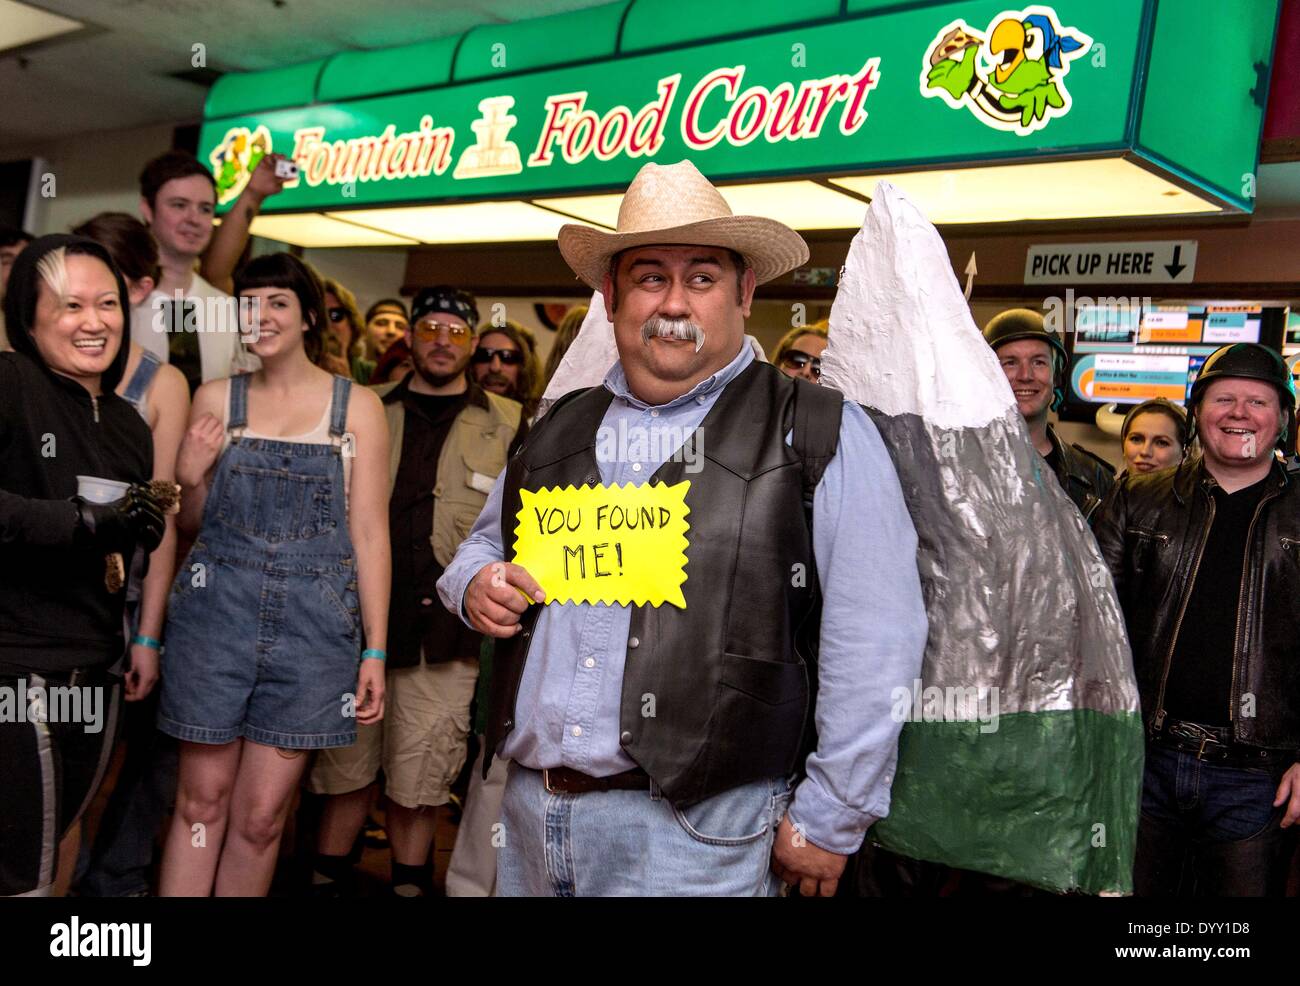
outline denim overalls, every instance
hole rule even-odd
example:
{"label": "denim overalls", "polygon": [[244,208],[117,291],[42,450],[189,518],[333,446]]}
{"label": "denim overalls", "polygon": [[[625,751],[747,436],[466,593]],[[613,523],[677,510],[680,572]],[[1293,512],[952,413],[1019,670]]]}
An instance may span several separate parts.
{"label": "denim overalls", "polygon": [[127,386],[126,390],[121,396],[129,403],[148,421],[143,408],[145,396],[162,362],[156,355],[147,350],[142,350],[140,361]]}
{"label": "denim overalls", "polygon": [[[158,356],[145,349],[134,373],[129,381],[126,389],[121,396],[136,409],[146,423],[150,423],[144,408],[145,397],[162,363]],[[127,641],[138,631],[140,602],[146,569],[147,554],[141,549],[137,548],[133,555],[130,574],[126,581],[126,600],[125,615],[127,629],[126,636]]]}
{"label": "denim overalls", "polygon": [[342,456],[352,453],[344,434],[351,380],[336,376],[330,408],[330,445],[241,437],[247,423],[248,375],[231,377],[228,428],[232,441],[220,460],[206,501],[200,534],[173,585],[169,603],[159,729],[182,740],[221,745],[240,737],[277,748],[310,749],[351,745],[356,738],[355,699],[361,641],[355,561],[348,525]]}

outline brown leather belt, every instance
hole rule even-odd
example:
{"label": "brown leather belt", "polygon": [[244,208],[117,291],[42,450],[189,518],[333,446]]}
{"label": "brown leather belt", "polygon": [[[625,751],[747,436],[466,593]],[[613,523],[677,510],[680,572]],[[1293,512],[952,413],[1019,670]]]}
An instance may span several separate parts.
{"label": "brown leather belt", "polygon": [[544,787],[550,793],[564,793],[577,794],[615,790],[636,790],[649,791],[651,781],[649,776],[642,768],[637,768],[606,777],[594,777],[566,767],[541,770]]}

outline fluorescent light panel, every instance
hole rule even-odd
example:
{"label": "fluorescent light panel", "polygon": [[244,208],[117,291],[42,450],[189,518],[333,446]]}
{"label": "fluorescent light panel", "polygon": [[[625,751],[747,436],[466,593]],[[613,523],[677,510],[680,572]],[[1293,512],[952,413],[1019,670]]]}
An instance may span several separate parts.
{"label": "fluorescent light panel", "polygon": [[[859,228],[864,218],[867,204],[856,198],[842,194],[810,180],[722,186],[720,190],[734,214],[760,216],[776,220],[798,229],[810,230]],[[536,203],[613,228],[617,226],[618,211],[622,198],[621,194],[608,194],[557,198],[535,199]]]}
{"label": "fluorescent light panel", "polygon": [[619,193],[576,196],[557,198],[539,198],[532,200],[540,205],[555,209],[577,219],[605,226],[611,229],[616,228],[618,212],[622,197]]}
{"label": "fluorescent light panel", "polygon": [[935,224],[967,224],[1215,213],[1224,211],[1222,207],[1122,157],[887,174],[831,179],[832,183],[870,197],[878,181],[887,180],[902,189]]}
{"label": "fluorescent light panel", "polygon": [[[1121,157],[882,174],[830,179],[831,183],[869,198],[879,180],[888,180],[904,190],[933,223],[970,224],[1218,213],[1223,207]],[[536,198],[537,205],[519,201],[381,208],[340,212],[261,216],[254,222],[253,233],[302,246],[348,246],[552,241],[567,221],[616,228],[621,194]],[[867,203],[807,179],[720,187],[734,213],[770,217],[800,230],[858,229],[865,215]]]}
{"label": "fluorescent light panel", "polygon": [[257,236],[303,247],[401,246],[414,245],[416,240],[332,219],[317,213],[258,215],[251,224],[251,233]]}
{"label": "fluorescent light panel", "polygon": [[[832,179],[831,183],[870,198],[879,179],[889,180],[904,190],[936,224],[985,223],[1220,212],[1221,207],[1123,158],[893,173]],[[733,212],[775,219],[800,230],[855,229],[861,225],[867,206],[858,199],[838,194],[816,182],[805,180],[720,186]],[[616,226],[621,194],[536,199],[537,203],[610,227]]]}
{"label": "fluorescent light panel", "polygon": [[0,51],[16,48],[79,30],[85,26],[82,22],[11,0],[0,0]]}
{"label": "fluorescent light panel", "polygon": [[555,240],[561,226],[574,220],[520,201],[504,201],[449,205],[437,205],[360,210],[325,214],[330,217],[382,230],[428,244],[472,243]]}

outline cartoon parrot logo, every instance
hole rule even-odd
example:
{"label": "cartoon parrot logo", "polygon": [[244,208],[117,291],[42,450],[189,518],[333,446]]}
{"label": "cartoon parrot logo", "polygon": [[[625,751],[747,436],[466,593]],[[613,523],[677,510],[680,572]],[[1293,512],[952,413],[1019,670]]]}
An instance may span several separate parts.
{"label": "cartoon parrot logo", "polygon": [[252,134],[246,127],[235,127],[228,130],[224,138],[208,156],[216,184],[218,205],[222,205],[237,198],[246,185],[253,171],[264,156],[271,151],[271,136],[265,125],[259,125]]}
{"label": "cartoon parrot logo", "polygon": [[1068,114],[1072,100],[1064,82],[1072,60],[1089,51],[1094,40],[1074,27],[1062,27],[1053,9],[1034,5],[1021,11],[1005,11],[993,19],[981,38],[966,21],[954,21],[937,34],[922,62],[920,82],[922,96],[942,98],[954,110],[964,105],[989,126],[1026,135],[1046,126],[1051,119]]}

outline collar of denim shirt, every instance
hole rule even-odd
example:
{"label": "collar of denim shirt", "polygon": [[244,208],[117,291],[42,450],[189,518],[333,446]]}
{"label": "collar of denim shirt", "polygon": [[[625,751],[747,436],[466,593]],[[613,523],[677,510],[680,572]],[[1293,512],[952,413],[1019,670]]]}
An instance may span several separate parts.
{"label": "collar of denim shirt", "polygon": [[[695,386],[691,390],[666,404],[656,406],[662,408],[673,408],[689,403],[699,397],[719,391],[739,375],[756,357],[748,337],[742,336],[740,350],[730,363]],[[620,360],[617,360],[606,375],[603,384],[617,398],[638,409],[646,409],[652,407],[631,394]]]}

